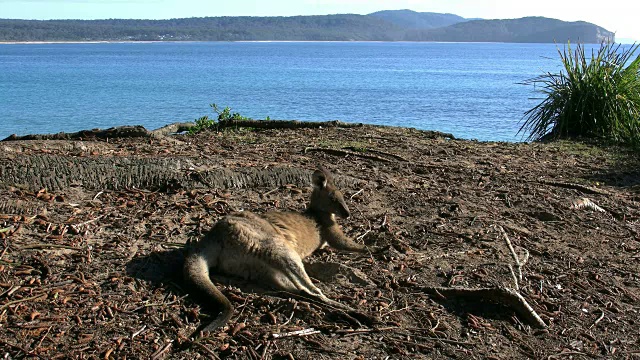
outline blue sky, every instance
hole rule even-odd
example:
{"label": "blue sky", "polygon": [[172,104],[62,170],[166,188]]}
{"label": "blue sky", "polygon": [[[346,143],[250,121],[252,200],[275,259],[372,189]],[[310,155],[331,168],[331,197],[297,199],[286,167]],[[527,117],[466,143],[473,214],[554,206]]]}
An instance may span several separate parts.
{"label": "blue sky", "polygon": [[640,40],[640,21],[636,18],[640,12],[640,1],[632,0],[611,0],[603,2],[584,0],[542,0],[528,1],[506,0],[312,0],[111,0],[0,0],[0,18],[27,19],[93,19],[116,18],[161,19],[184,17],[227,16],[272,16],[317,15],[344,13],[365,14],[380,10],[407,9],[424,12],[436,12],[451,13],[466,17],[476,17],[490,19],[515,18],[527,16],[543,16],[568,21],[582,20],[594,23],[616,33],[617,38]]}

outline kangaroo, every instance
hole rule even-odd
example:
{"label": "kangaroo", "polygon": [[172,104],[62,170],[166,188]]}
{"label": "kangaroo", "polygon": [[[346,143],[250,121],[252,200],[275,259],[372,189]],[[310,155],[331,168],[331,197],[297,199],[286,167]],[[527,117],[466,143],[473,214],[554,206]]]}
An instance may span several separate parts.
{"label": "kangaroo", "polygon": [[225,325],[233,315],[233,307],[231,303],[212,282],[209,276],[209,270],[242,277],[257,282],[270,285],[285,291],[306,296],[344,310],[354,311],[347,306],[327,298],[313,283],[305,271],[302,260],[326,243],[337,249],[358,252],[366,251],[365,246],[354,242],[343,233],[336,221],[336,215],[342,218],[348,218],[350,213],[342,194],[335,186],[332,175],[324,169],[314,171],[312,178],[313,189],[307,209],[303,213],[291,212],[270,212],[260,215],[249,212],[240,212],[228,215],[217,222],[201,241],[193,245],[185,259],[184,276],[187,283],[206,298],[218,305],[221,310],[218,316],[202,330],[209,332]]}

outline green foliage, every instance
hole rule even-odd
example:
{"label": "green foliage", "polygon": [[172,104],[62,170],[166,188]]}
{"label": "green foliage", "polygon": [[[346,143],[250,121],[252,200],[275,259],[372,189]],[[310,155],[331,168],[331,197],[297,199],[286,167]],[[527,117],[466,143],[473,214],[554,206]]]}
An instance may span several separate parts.
{"label": "green foliage", "polygon": [[539,91],[546,95],[542,102],[524,114],[524,122],[518,132],[528,133],[528,140],[539,140],[583,137],[636,146],[640,145],[640,56],[632,59],[639,45],[633,45],[626,48],[619,45],[603,44],[597,52],[592,51],[590,59],[585,55],[584,46],[579,44],[573,52],[570,44],[563,50],[557,49],[564,69],[559,73],[549,73],[527,80],[523,84],[539,87]]}
{"label": "green foliage", "polygon": [[194,134],[199,133],[206,130],[214,128],[217,123],[214,119],[208,119],[210,118],[206,115],[202,117],[195,120],[195,126],[189,129],[189,134]]}
{"label": "green foliage", "polygon": [[[253,120],[252,118],[246,117],[237,112],[232,113],[230,107],[226,107],[221,110],[218,106],[214,103],[209,105],[217,115],[217,119],[212,119],[207,116],[204,116],[195,120],[195,126],[190,129],[189,132],[190,134],[194,134],[209,130],[217,129],[220,123],[227,121],[244,121]],[[271,120],[268,116],[265,120]]]}
{"label": "green foliage", "polygon": [[225,121],[241,121],[252,120],[251,118],[245,117],[240,114],[236,112],[235,113],[231,113],[231,108],[227,107],[226,107],[222,110],[221,111],[215,103],[210,105],[215,113],[216,112],[218,115],[218,119],[216,119],[220,122]]}

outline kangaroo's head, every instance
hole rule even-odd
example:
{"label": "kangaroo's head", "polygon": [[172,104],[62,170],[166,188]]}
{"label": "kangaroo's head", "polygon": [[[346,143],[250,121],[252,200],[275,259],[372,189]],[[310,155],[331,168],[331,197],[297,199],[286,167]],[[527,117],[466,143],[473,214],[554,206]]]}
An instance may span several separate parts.
{"label": "kangaroo's head", "polygon": [[314,211],[324,213],[328,213],[337,215],[343,218],[349,217],[350,213],[342,194],[335,186],[332,175],[325,169],[320,169],[315,171],[312,176],[313,190],[309,208]]}

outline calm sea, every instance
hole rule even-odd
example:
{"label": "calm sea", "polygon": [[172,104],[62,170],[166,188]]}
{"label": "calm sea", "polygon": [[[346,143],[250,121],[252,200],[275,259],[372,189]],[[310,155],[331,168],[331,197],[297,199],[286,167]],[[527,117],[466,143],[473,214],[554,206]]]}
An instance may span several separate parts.
{"label": "calm sea", "polygon": [[197,42],[193,43],[133,43],[0,45],[0,139],[12,134],[70,132],[85,129],[137,124],[153,129],[174,122],[191,121],[203,115],[213,115],[208,105],[214,103],[253,118],[329,120],[403,126],[448,132],[462,138],[501,141],[521,141],[517,133],[523,113],[540,101],[534,89],[517,83],[548,71],[559,71],[556,44],[448,43],[302,42]]}

